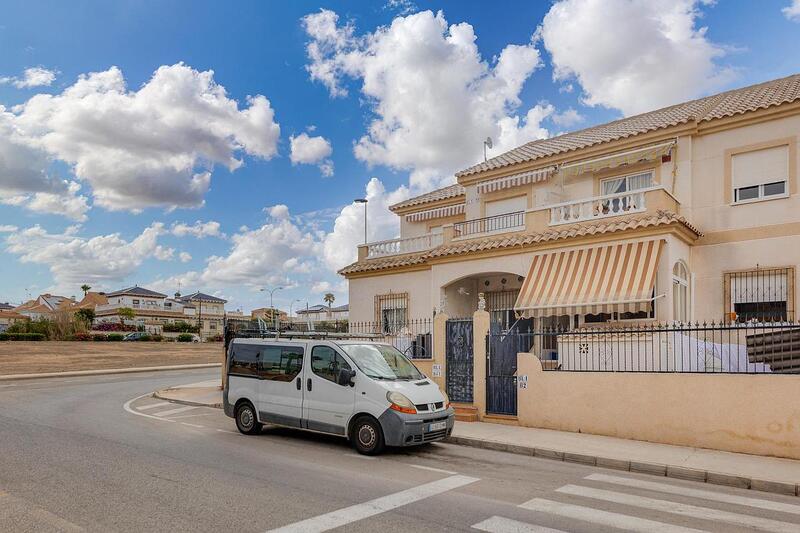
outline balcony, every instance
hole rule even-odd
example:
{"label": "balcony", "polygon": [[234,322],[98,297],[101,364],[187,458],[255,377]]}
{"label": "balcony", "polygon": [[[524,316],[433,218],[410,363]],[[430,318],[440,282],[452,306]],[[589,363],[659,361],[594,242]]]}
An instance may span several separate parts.
{"label": "balcony", "polygon": [[521,230],[525,228],[525,211],[519,211],[517,212],[509,213],[460,222],[453,224],[453,237],[458,238],[497,233],[501,233]]}
{"label": "balcony", "polygon": [[646,205],[645,190],[627,192],[562,203],[549,206],[550,214],[550,226],[588,221],[646,211]]}
{"label": "balcony", "polygon": [[430,233],[424,235],[402,239],[394,239],[375,242],[366,244],[359,247],[359,258],[361,258],[363,248],[366,252],[364,258],[369,259],[418,252],[431,249],[442,244],[442,233]]}

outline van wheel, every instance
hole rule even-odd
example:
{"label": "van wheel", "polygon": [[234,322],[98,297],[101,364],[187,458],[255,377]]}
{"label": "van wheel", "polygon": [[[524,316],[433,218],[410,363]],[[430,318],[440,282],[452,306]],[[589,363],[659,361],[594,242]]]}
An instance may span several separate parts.
{"label": "van wheel", "polygon": [[384,438],[381,427],[378,421],[371,417],[364,416],[356,420],[353,427],[351,438],[357,451],[361,454],[368,455],[375,455],[380,453],[384,447]]}
{"label": "van wheel", "polygon": [[254,435],[260,433],[262,426],[257,420],[254,408],[249,402],[243,402],[236,409],[235,417],[237,428],[241,433],[248,435]]}

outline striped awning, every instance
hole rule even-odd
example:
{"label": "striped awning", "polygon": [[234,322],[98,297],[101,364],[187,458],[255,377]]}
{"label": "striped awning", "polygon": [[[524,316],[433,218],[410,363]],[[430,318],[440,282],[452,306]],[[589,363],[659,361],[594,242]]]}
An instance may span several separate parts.
{"label": "striped awning", "polygon": [[656,160],[669,153],[675,145],[675,141],[671,141],[665,143],[657,144],[607,156],[564,164],[559,167],[559,175],[566,177],[580,175],[584,173],[591,172],[633,164],[640,162]]}
{"label": "striped awning", "polygon": [[458,204],[412,213],[405,216],[407,222],[415,222],[457,215],[465,213],[465,203]]}
{"label": "striped awning", "polygon": [[546,180],[555,172],[555,167],[547,167],[549,168],[538,169],[524,172],[484,182],[478,184],[477,189],[480,194],[483,194],[496,191]]}
{"label": "striped awning", "polygon": [[515,304],[515,310],[527,318],[555,315],[648,311],[653,300],[655,279],[663,240],[645,240],[543,253],[535,256]]}

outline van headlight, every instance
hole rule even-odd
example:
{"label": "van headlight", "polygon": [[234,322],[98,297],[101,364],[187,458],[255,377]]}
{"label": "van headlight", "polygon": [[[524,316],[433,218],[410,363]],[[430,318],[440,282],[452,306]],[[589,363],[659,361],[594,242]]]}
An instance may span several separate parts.
{"label": "van headlight", "polygon": [[445,409],[446,409],[450,408],[451,404],[449,397],[446,392],[442,391],[442,394],[444,398],[445,402]]}
{"label": "van headlight", "polygon": [[416,406],[404,395],[398,392],[390,391],[385,395],[390,405],[390,409],[407,414],[417,414]]}

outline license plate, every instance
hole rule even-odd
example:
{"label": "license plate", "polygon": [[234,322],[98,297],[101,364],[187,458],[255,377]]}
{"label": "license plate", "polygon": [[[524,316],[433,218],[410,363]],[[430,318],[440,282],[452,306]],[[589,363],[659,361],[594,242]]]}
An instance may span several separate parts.
{"label": "license plate", "polygon": [[446,421],[440,421],[442,422],[437,422],[429,424],[428,428],[428,432],[438,431],[441,430],[446,429],[447,425]]}

